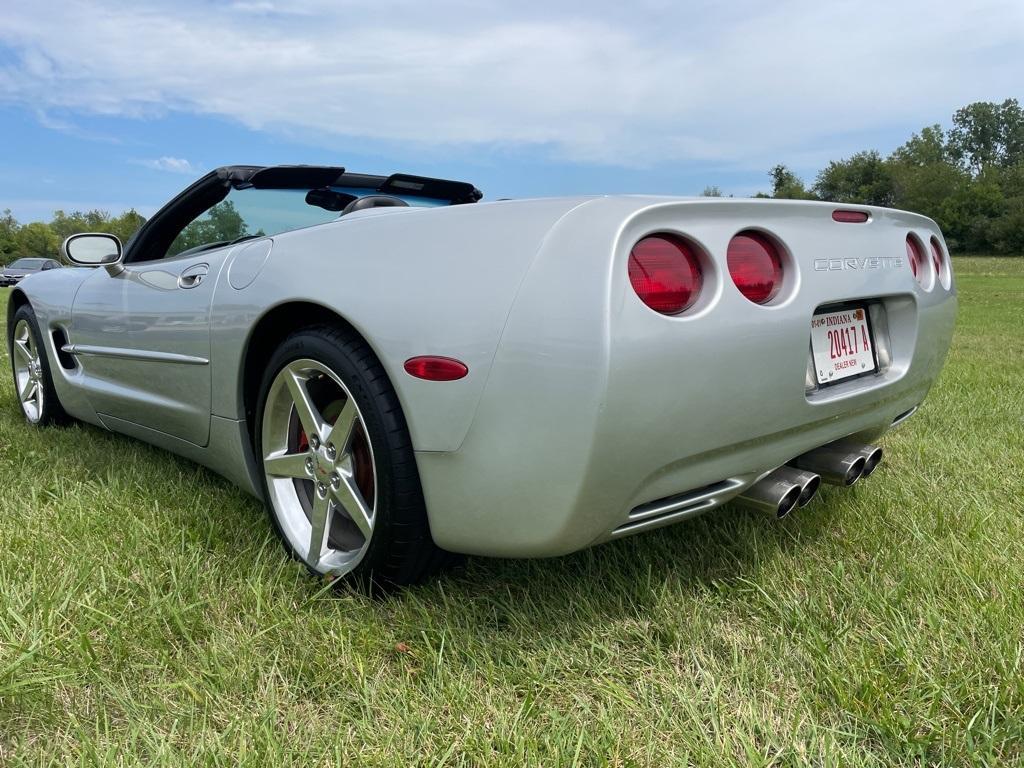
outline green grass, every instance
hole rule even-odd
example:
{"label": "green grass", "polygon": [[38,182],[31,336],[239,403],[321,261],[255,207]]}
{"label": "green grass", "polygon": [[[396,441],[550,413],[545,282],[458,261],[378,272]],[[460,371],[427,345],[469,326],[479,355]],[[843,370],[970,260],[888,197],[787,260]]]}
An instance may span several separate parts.
{"label": "green grass", "polygon": [[688,523],[552,561],[472,560],[428,585],[380,600],[330,589],[284,558],[259,505],[210,473],[158,450],[90,427],[36,430],[24,426],[6,378],[0,394],[0,765],[71,763],[480,765],[991,765],[1024,763],[1024,259],[957,259],[961,308],[957,334],[944,374],[919,414],[884,440],[889,458],[874,478],[848,491],[826,490],[815,504],[779,523],[733,507]]}

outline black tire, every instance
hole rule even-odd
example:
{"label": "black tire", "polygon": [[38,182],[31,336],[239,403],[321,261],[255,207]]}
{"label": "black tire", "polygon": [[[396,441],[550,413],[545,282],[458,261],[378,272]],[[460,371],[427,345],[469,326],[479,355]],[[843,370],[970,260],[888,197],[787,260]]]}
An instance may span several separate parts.
{"label": "black tire", "polygon": [[[36,316],[30,305],[24,304],[16,310],[8,328],[8,351],[11,362],[11,367],[16,399],[20,410],[28,423],[33,426],[61,425],[69,422],[70,418],[61,405],[54,386],[48,357]],[[42,390],[41,405],[38,409],[38,415],[33,416],[22,402],[19,391],[16,353],[14,348],[16,332],[20,323],[26,323],[38,357],[38,378],[36,383]]]}
{"label": "black tire", "polygon": [[[254,433],[257,459],[268,515],[287,552],[295,559],[305,562],[305,558],[292,545],[283,529],[270,492],[264,468],[263,425],[268,395],[275,379],[285,366],[300,359],[313,360],[331,369],[345,384],[360,411],[364,428],[372,446],[376,493],[375,524],[364,555],[354,569],[344,574],[342,580],[366,588],[402,586],[420,582],[437,571],[447,559],[447,553],[436,546],[431,536],[421,487],[411,442],[403,413],[391,383],[375,355],[360,337],[350,330],[328,325],[318,325],[295,332],[285,338],[269,360],[260,386]],[[311,572],[319,573],[307,564]]]}

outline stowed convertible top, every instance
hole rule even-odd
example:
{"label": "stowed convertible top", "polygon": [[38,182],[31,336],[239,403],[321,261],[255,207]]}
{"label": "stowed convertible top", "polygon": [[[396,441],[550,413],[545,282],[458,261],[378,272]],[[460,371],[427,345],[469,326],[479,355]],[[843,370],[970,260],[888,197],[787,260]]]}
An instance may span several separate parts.
{"label": "stowed convertible top", "polygon": [[472,183],[398,173],[386,176],[350,173],[343,167],[303,165],[255,166],[239,166],[220,167],[211,173],[236,189],[252,188],[263,189],[315,189],[325,187],[340,187],[372,190],[380,194],[402,195],[448,201],[451,205],[476,203],[484,196]]}
{"label": "stowed convertible top", "polygon": [[[302,165],[255,166],[238,165],[220,167],[202,176],[163,207],[125,245],[125,264],[147,258],[149,254],[166,252],[174,238],[190,221],[226,198],[231,190],[254,189],[309,190],[308,203],[330,210],[339,210],[358,196],[332,190],[338,189],[363,190],[376,194],[430,199],[456,205],[475,203],[482,199],[482,192],[470,183],[404,174],[385,176],[349,173],[343,167]],[[317,194],[336,199],[318,199]]]}

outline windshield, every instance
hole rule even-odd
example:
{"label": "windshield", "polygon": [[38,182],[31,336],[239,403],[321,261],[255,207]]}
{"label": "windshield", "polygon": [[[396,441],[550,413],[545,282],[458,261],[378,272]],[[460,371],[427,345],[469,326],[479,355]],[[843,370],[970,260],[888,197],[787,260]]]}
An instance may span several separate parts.
{"label": "windshield", "polygon": [[44,259],[30,258],[21,258],[9,265],[9,268],[24,269],[41,269],[45,261]]}
{"label": "windshield", "polygon": [[[240,190],[234,188],[225,200],[215,205],[189,224],[175,239],[167,254],[172,256],[194,249],[219,243],[226,243],[242,238],[266,236],[336,220],[340,215],[338,211],[328,210],[306,202],[307,189],[269,189],[248,188]],[[399,196],[411,206],[432,207],[447,205],[446,201],[410,196]],[[338,187],[330,187],[333,191],[357,197],[376,193],[373,189]]]}

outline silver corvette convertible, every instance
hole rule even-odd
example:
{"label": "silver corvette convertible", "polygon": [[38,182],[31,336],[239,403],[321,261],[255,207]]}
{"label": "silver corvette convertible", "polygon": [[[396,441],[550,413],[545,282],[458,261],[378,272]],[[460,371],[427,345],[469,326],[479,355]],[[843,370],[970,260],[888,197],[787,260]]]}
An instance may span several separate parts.
{"label": "silver corvette convertible", "polygon": [[792,201],[618,196],[481,202],[472,184],[407,175],[371,176],[329,166],[233,166],[208,173],[166,205],[124,246],[111,235],[80,233],[64,242],[64,256],[77,267],[27,276],[11,293],[8,310],[9,347],[18,399],[28,422],[39,425],[75,418],[141,439],[205,464],[262,500],[287,550],[316,572],[393,584],[421,580],[451,552],[513,557],[557,555],[683,520],[736,500],[779,517],[810,501],[822,481],[848,487],[871,472],[882,456],[875,440],[917,410],[942,367],[953,331],[957,301],[948,253],[936,223],[913,213],[868,207]]}

